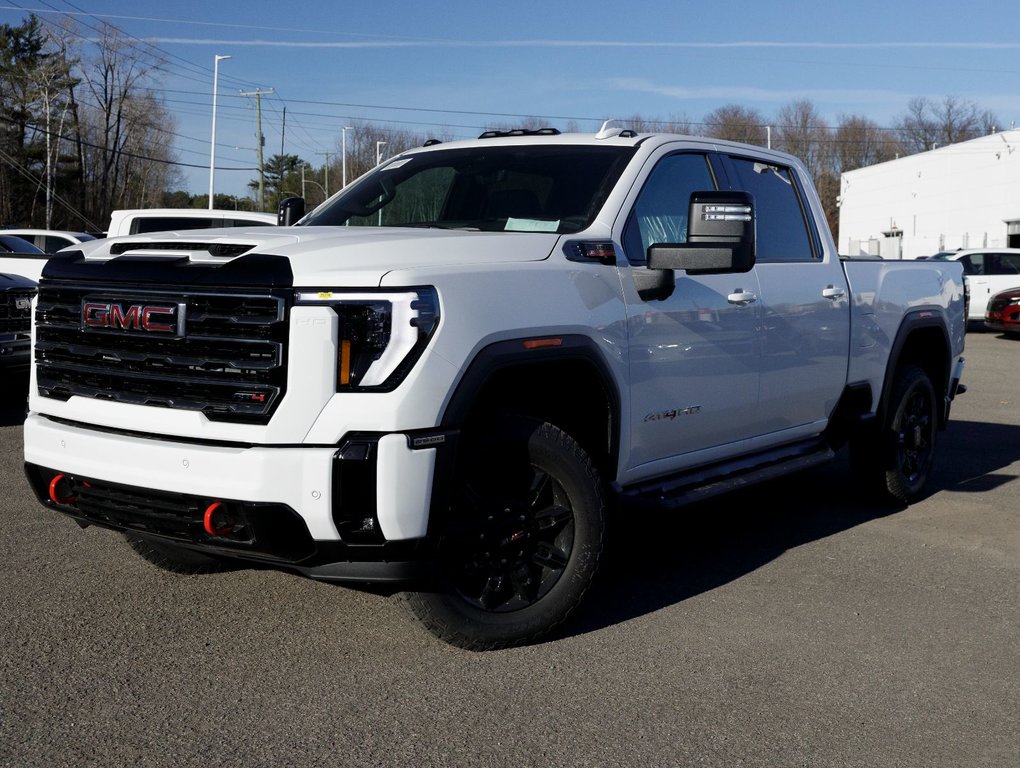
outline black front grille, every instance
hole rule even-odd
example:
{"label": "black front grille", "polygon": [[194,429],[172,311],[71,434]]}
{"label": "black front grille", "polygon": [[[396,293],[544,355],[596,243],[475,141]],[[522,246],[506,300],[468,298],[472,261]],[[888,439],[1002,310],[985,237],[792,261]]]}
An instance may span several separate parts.
{"label": "black front grille", "polygon": [[79,514],[94,521],[136,531],[156,534],[183,540],[195,540],[202,532],[202,518],[204,509],[196,498],[177,494],[164,493],[148,490],[143,496],[132,489],[93,481],[71,481],[68,485]]}
{"label": "black front grille", "polygon": [[35,293],[34,289],[0,291],[0,334],[26,334],[30,331],[31,319],[31,300]]}
{"label": "black front grille", "polygon": [[[166,291],[143,291],[114,286],[86,286],[45,279],[39,287],[35,352],[38,388],[42,396],[65,400],[74,395],[151,406],[200,411],[212,419],[252,423],[266,423],[286,390],[286,342],[288,331],[288,291],[250,288],[219,292],[177,288]],[[183,329],[178,335],[146,331],[129,318],[133,308],[168,305],[183,309]],[[83,307],[86,303],[116,306],[122,318],[111,326],[86,327],[83,322]]]}

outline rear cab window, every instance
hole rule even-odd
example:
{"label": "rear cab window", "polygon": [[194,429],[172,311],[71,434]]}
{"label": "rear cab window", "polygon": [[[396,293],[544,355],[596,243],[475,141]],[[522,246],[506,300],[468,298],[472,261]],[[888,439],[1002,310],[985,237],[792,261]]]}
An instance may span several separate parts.
{"label": "rear cab window", "polygon": [[757,251],[756,260],[760,262],[807,262],[817,260],[821,257],[820,243],[813,225],[809,227],[806,206],[796,173],[791,168],[756,159],[728,155],[726,159],[732,188],[752,193],[755,208]]}

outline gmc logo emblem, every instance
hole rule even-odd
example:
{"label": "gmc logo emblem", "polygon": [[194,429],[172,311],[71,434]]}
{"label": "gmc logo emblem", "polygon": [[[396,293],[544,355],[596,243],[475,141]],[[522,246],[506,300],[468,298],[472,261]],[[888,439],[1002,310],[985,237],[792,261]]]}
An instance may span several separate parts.
{"label": "gmc logo emblem", "polygon": [[81,323],[83,330],[97,330],[139,332],[182,337],[184,333],[185,304],[127,304],[94,299],[84,299],[82,303],[81,316]]}

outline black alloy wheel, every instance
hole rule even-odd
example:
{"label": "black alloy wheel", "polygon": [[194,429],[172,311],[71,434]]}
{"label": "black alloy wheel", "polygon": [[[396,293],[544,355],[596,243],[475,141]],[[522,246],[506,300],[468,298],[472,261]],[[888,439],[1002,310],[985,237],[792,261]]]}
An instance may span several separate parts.
{"label": "black alloy wheel", "polygon": [[603,483],[590,457],[574,439],[554,425],[525,416],[503,418],[469,434],[460,467],[458,500],[444,526],[439,548],[439,574],[432,590],[403,594],[405,604],[430,632],[448,643],[473,650],[490,650],[534,642],[565,622],[578,606],[594,579],[602,554],[606,520],[606,505]]}

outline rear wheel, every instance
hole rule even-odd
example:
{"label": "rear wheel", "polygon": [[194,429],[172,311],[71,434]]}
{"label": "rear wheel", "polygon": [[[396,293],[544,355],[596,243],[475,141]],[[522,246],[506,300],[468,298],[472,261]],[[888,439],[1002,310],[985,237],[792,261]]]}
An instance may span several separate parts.
{"label": "rear wheel", "polygon": [[877,441],[858,439],[851,447],[854,469],[859,479],[868,488],[884,496],[905,504],[917,498],[927,483],[934,457],[937,426],[937,407],[935,391],[930,379],[923,369],[913,365],[905,366],[897,372],[884,425],[881,429]]}
{"label": "rear wheel", "polygon": [[430,632],[448,643],[470,649],[482,651],[534,642],[564,622],[578,606],[592,582],[602,554],[606,520],[606,506],[602,482],[589,456],[573,438],[551,424],[524,417],[502,419],[469,442],[461,466],[460,490],[457,503],[440,541],[440,573],[434,590],[403,594],[405,604]]}
{"label": "rear wheel", "polygon": [[223,561],[186,548],[125,533],[126,541],[136,553],[144,559],[163,570],[181,574],[200,574],[218,572],[229,569]]}

